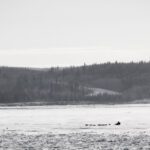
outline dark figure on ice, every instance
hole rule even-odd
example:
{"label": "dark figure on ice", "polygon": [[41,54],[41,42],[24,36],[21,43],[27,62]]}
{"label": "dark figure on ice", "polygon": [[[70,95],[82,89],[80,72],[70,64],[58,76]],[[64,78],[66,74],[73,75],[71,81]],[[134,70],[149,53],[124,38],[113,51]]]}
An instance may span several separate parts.
{"label": "dark figure on ice", "polygon": [[118,121],[115,125],[119,126],[120,124],[121,126],[121,122]]}

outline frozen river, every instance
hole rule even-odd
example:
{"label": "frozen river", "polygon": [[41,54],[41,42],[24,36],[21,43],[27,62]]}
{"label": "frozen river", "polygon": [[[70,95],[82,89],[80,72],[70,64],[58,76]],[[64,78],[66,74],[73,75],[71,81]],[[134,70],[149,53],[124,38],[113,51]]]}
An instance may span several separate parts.
{"label": "frozen river", "polygon": [[[135,105],[89,105],[69,106],[71,105],[65,106],[38,106],[8,107],[0,107],[0,132],[12,131],[33,133],[40,132],[53,132],[57,133],[62,132],[87,132],[91,131],[98,132],[111,132],[130,131],[134,132],[135,131],[150,131],[150,104],[137,104]],[[117,126],[113,125],[118,121],[121,121],[121,126]],[[98,124],[112,124],[107,126],[96,126]],[[96,125],[89,127],[84,124],[91,124]]]}

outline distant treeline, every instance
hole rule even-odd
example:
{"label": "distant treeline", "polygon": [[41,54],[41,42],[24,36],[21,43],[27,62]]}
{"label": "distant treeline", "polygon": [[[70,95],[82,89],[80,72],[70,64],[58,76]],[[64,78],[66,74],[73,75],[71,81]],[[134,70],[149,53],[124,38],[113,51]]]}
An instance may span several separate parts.
{"label": "distant treeline", "polygon": [[[99,103],[105,103],[103,104],[112,103],[123,103],[130,102],[134,100],[150,99],[150,62],[145,62],[133,63],[135,62],[127,63],[117,63],[109,63],[88,65],[84,65],[80,67],[57,68],[41,69],[24,68],[4,67],[0,68],[0,103],[25,102],[48,102],[54,104],[62,104]],[[122,94],[116,95],[101,94],[93,96],[89,95],[90,91],[89,88],[101,88],[119,92]]]}

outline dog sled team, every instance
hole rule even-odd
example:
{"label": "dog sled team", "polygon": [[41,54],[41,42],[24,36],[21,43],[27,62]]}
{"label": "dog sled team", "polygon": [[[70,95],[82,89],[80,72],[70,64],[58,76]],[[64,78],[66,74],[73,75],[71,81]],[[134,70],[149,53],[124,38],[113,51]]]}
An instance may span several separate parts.
{"label": "dog sled team", "polygon": [[[85,124],[85,126],[110,126],[112,124]],[[121,125],[121,122],[119,121],[114,124],[114,125],[118,126]]]}

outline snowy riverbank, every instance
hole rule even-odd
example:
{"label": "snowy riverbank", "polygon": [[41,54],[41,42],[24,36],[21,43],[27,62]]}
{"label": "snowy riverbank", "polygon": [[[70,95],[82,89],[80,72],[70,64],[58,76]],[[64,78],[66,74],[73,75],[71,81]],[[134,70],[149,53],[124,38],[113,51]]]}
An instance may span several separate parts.
{"label": "snowy riverbank", "polygon": [[[0,107],[0,150],[8,149],[15,150],[30,150],[28,149],[37,150],[80,150],[116,150],[135,150],[146,150],[150,149],[150,120],[148,116],[150,115],[150,104],[132,104],[128,105],[84,105],[70,106],[72,105],[64,106],[38,106]],[[120,126],[113,125],[118,121],[122,122]],[[112,124],[108,126],[96,126],[99,124]],[[86,126],[86,124],[92,124],[95,126]]]}

